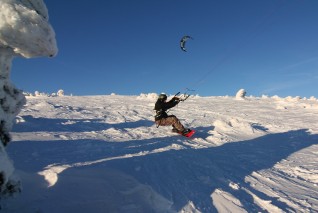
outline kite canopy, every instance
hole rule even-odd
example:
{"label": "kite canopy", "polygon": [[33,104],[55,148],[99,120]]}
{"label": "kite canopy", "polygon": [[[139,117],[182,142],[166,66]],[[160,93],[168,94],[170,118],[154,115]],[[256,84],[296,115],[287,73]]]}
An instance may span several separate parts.
{"label": "kite canopy", "polygon": [[192,40],[194,39],[190,36],[186,35],[185,37],[184,35],[180,41],[180,45],[181,51],[182,49],[185,53],[187,51],[185,47],[185,45],[188,39],[192,39]]}

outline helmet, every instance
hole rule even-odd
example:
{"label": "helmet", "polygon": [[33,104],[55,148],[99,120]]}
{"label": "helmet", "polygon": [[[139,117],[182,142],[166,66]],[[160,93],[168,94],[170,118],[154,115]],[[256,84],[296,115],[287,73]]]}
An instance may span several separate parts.
{"label": "helmet", "polygon": [[158,98],[160,100],[165,101],[167,99],[167,95],[163,93],[161,93]]}

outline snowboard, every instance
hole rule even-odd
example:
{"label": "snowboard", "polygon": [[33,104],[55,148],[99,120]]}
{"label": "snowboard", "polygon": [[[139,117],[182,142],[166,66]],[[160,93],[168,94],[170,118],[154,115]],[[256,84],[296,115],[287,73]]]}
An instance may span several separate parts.
{"label": "snowboard", "polygon": [[180,132],[174,129],[172,131],[177,133],[185,137],[189,138],[194,135],[195,131],[196,130],[190,130],[190,132],[185,135],[184,135]]}

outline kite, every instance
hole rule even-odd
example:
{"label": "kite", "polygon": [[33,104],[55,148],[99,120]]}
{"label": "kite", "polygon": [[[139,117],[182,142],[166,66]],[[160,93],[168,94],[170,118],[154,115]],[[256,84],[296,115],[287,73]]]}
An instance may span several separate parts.
{"label": "kite", "polygon": [[190,36],[186,35],[187,36],[183,36],[180,42],[180,47],[185,53],[187,51],[185,47],[185,44],[188,39],[192,39],[192,40],[194,39]]}

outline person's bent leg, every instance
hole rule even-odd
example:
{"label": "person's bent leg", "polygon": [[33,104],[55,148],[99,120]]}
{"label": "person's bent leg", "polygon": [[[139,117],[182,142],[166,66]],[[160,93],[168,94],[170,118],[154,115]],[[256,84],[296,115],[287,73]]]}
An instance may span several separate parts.
{"label": "person's bent leg", "polygon": [[168,123],[169,123],[176,129],[180,132],[182,132],[186,129],[184,127],[176,116],[172,115],[166,118],[167,121],[168,119]]}

